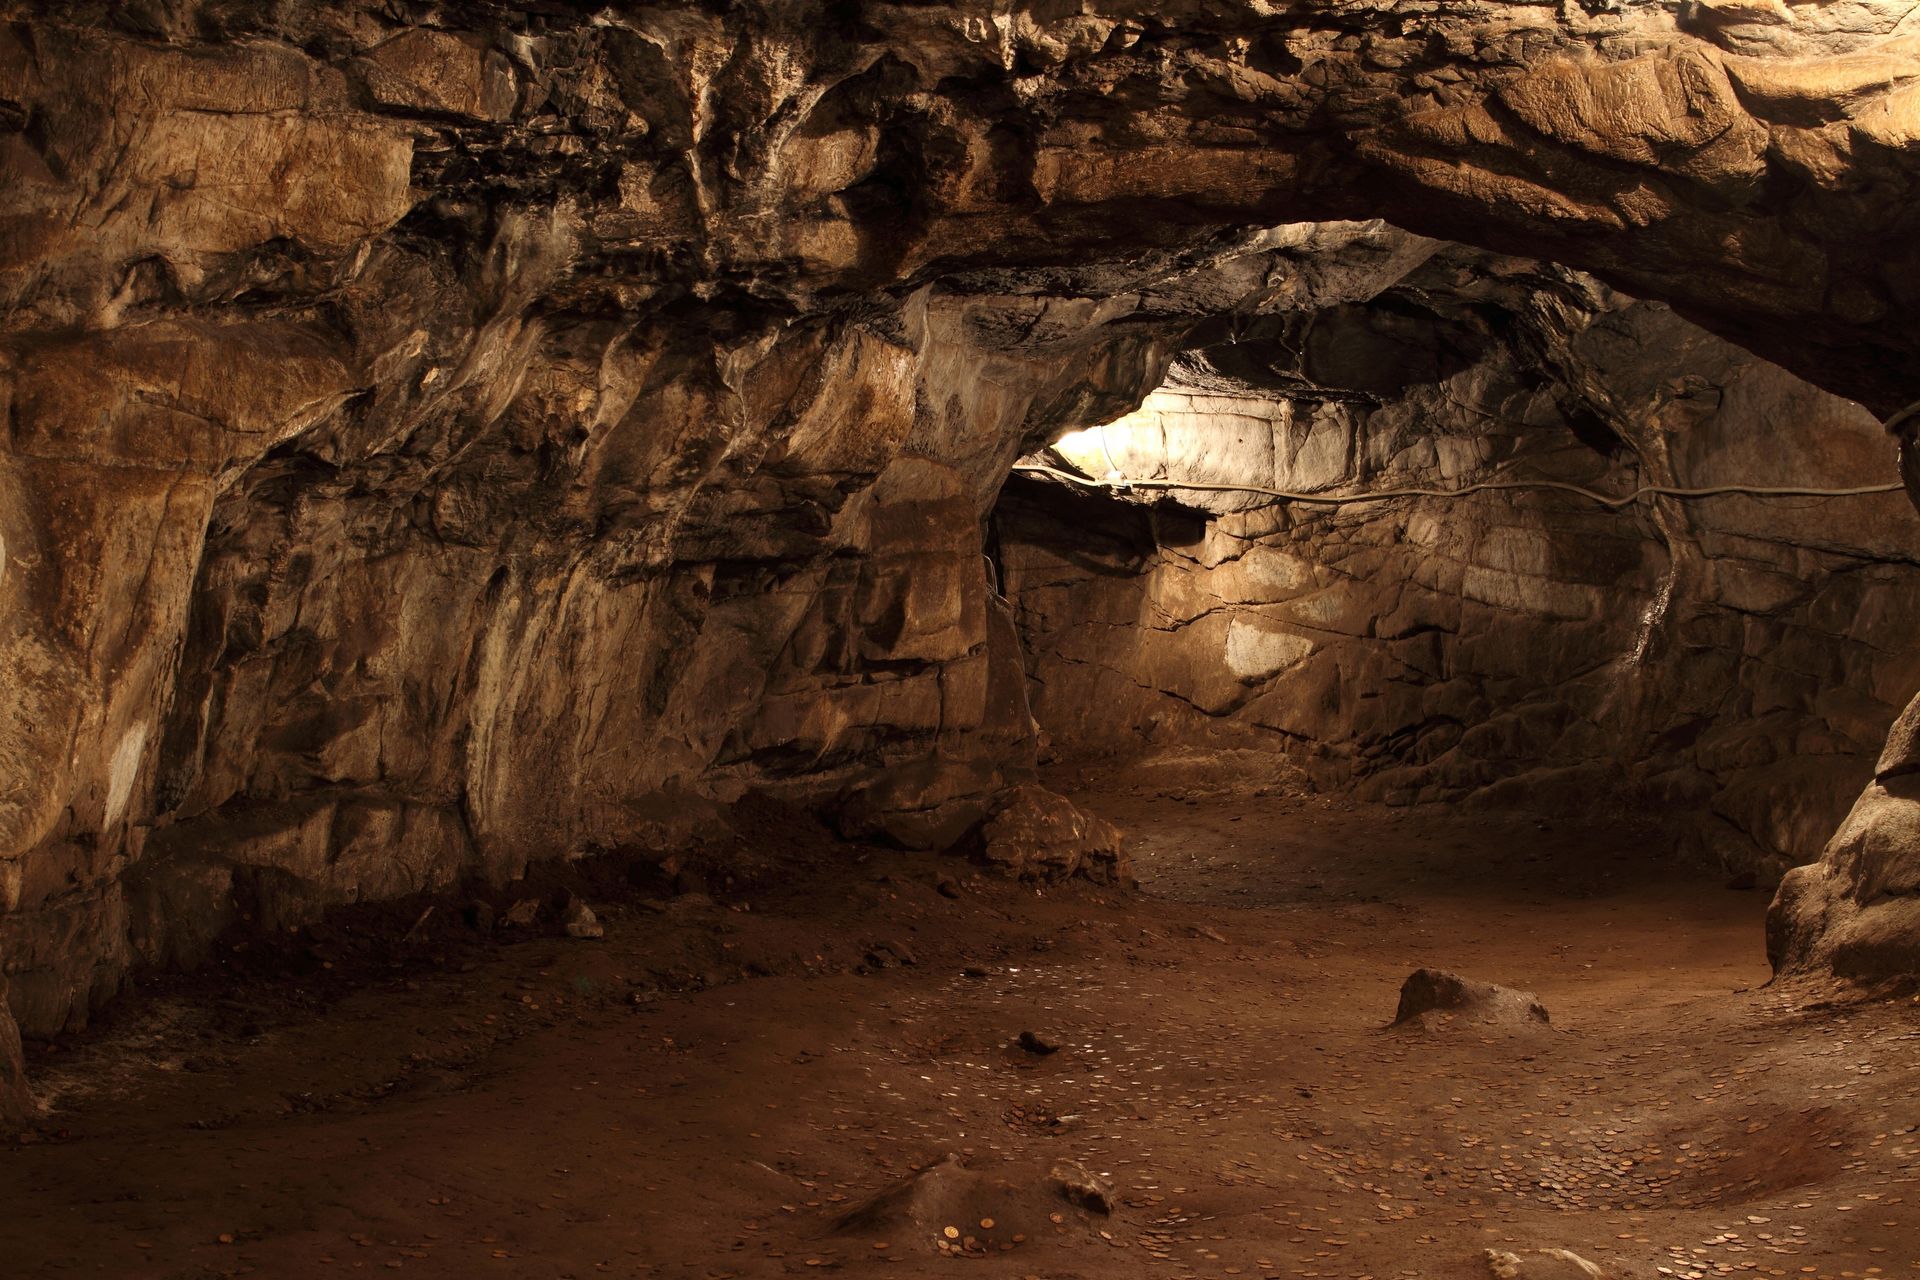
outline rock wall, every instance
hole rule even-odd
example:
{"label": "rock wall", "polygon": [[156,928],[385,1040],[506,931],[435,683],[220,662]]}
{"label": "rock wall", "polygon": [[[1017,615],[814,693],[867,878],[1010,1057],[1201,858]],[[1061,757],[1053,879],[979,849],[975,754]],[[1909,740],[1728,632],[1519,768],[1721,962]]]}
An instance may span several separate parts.
{"label": "rock wall", "polygon": [[[771,318],[733,334],[743,312],[697,312],[710,327],[689,335],[680,319],[528,314],[576,234],[556,221],[506,220],[465,279],[436,254],[398,245],[371,251],[330,319],[156,320],[33,350],[15,366],[12,561],[14,670],[40,665],[44,703],[16,702],[11,744],[38,774],[8,815],[10,895],[0,928],[18,1020],[36,1033],[71,1024],[112,993],[130,965],[195,963],[225,930],[297,925],[333,905],[442,889],[464,876],[514,877],[532,860],[674,846],[751,788],[823,808],[848,832],[940,848],[976,827],[1032,769],[1033,733],[1011,618],[986,589],[981,518],[1022,439],[1138,401],[1187,331],[1278,275],[1294,277],[1298,299],[1368,296],[1426,253],[1424,243],[1375,225],[1260,233],[1105,271],[1083,299],[921,289],[810,320]],[[464,317],[470,288],[497,302]]]}
{"label": "rock wall", "polygon": [[956,5],[517,6],[478,0],[14,0],[0,5],[0,398],[7,430],[0,456],[0,959],[21,1024],[38,1033],[83,1019],[136,959],[190,961],[225,922],[280,925],[326,905],[619,844],[672,838],[744,786],[784,787],[862,827],[935,843],[978,816],[1024,767],[1026,729],[1006,629],[982,583],[978,526],[1010,458],[1037,438],[1128,409],[1205,325],[1332,302],[1413,242],[1333,232],[1316,266],[1314,232],[1242,233],[1297,221],[1371,217],[1585,264],[1888,413],[1912,397],[1906,370],[1919,347],[1912,43],[1886,0],[1797,5],[1172,4],[1143,19],[1129,8]]}
{"label": "rock wall", "polygon": [[[1034,710],[1059,755],[1123,755],[1194,742],[1291,752],[1329,786],[1396,803],[1467,799],[1575,813],[1600,805],[1655,802],[1694,853],[1769,879],[1814,856],[1872,773],[1889,725],[1920,676],[1920,520],[1902,493],[1830,499],[1662,498],[1612,511],[1565,491],[1497,490],[1324,508],[1197,490],[1094,495],[1019,476],[996,514],[1006,582],[1028,655]],[[1697,329],[1663,306],[1633,302],[1566,272],[1446,250],[1370,304],[1289,318],[1283,332],[1190,353],[1137,413],[1063,441],[1054,454],[1088,473],[1345,494],[1547,479],[1622,494],[1641,484],[1849,487],[1885,484],[1895,473],[1892,446],[1871,415]]]}
{"label": "rock wall", "polygon": [[1892,979],[1910,992],[1915,976],[1920,974],[1920,784],[1920,698],[1914,699],[1895,723],[1870,781],[1816,861],[1790,871],[1769,909],[1767,950],[1777,972],[1827,974],[1877,985]]}
{"label": "rock wall", "polygon": [[[751,783],[839,805],[852,825],[937,844],[971,823],[1019,764],[1028,729],[1009,628],[993,621],[980,567],[980,494],[1016,438],[1029,403],[1059,377],[927,337],[960,321],[923,297],[889,317],[753,334],[718,367],[707,338],[689,353],[669,329],[510,323],[447,351],[416,354],[387,407],[378,387],[303,434],[299,450],[247,449],[245,420],[284,408],[259,396],[264,368],[294,378],[290,336],[253,322],[200,336],[202,381],[179,385],[176,367],[116,348],[113,381],[70,351],[20,372],[11,473],[10,659],[39,700],[14,703],[13,766],[35,782],[8,815],[10,889],[0,931],[23,1024],[55,1027],[106,994],[134,958],[186,963],[237,919],[280,928],[331,904],[433,889],[469,872],[511,876],[529,860],[677,838]],[[395,356],[305,334],[314,363],[359,370]],[[173,448],[168,428],[185,418],[218,440],[216,464]],[[422,338],[443,296],[424,289],[399,338]],[[342,397],[301,382],[289,403]]]}

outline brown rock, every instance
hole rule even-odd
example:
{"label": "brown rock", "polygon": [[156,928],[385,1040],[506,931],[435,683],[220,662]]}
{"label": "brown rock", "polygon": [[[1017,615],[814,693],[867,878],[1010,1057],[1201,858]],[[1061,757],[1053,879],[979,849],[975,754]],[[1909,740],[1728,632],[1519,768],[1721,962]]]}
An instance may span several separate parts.
{"label": "brown rock", "polygon": [[1883,780],[1902,774],[1920,772],[1920,696],[1916,696],[1905,708],[1888,731],[1886,742],[1875,764],[1875,777]]}
{"label": "brown rock", "polygon": [[1030,1030],[1023,1030],[1017,1037],[1017,1044],[1028,1053],[1037,1056],[1047,1056],[1058,1052],[1060,1045]]}
{"label": "brown rock", "polygon": [[15,1125],[32,1119],[36,1114],[36,1109],[28,1084],[20,1034],[7,1002],[7,984],[4,973],[0,970],[0,1123]]}
{"label": "brown rock", "polygon": [[507,58],[478,39],[426,28],[406,30],[365,53],[367,88],[375,101],[384,105],[426,113],[443,113],[487,121],[503,121],[511,115],[516,98],[513,68]]}
{"label": "brown rock", "polygon": [[1425,968],[1415,971],[1403,984],[1393,1025],[1431,1029],[1456,1021],[1517,1027],[1546,1026],[1550,1020],[1547,1010],[1532,994],[1468,979],[1446,971]]}
{"label": "brown rock", "polygon": [[1827,973],[1862,982],[1878,982],[1920,973],[1920,776],[1900,772],[1868,787],[1816,862],[1795,868],[1784,877],[1769,909],[1767,931],[1768,957],[1778,973]]}
{"label": "brown rock", "polygon": [[571,937],[584,940],[598,939],[605,937],[605,929],[587,903],[576,900],[569,905],[564,922],[565,931]]}
{"label": "brown rock", "polygon": [[1503,1250],[1487,1250],[1484,1257],[1491,1280],[1609,1280],[1609,1274],[1597,1265],[1568,1250],[1549,1247],[1516,1253]]}
{"label": "brown rock", "polygon": [[1074,1160],[1054,1163],[1049,1175],[1049,1181],[1058,1194],[1072,1204],[1091,1213],[1110,1216],[1114,1209],[1113,1188],[1109,1181],[1090,1171]]}
{"label": "brown rock", "polygon": [[1023,1161],[977,1167],[951,1154],[942,1161],[907,1176],[834,1219],[835,1231],[867,1237],[881,1233],[916,1250],[977,1254],[1003,1251],[1049,1230],[1050,1216],[1063,1197],[1090,1213],[1106,1214],[1107,1192],[1075,1164],[1049,1166]]}
{"label": "brown rock", "polygon": [[1084,813],[1065,798],[1033,783],[1015,787],[1002,809],[983,828],[984,856],[996,868],[1021,879],[1052,881],[1078,876],[1104,883],[1131,884],[1133,879],[1121,832],[1106,820]]}

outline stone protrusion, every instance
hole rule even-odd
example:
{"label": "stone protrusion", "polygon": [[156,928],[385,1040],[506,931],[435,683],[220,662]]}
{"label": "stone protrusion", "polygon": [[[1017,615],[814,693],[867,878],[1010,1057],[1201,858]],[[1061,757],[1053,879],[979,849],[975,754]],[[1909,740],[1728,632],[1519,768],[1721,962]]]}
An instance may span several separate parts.
{"label": "stone protrusion", "polygon": [[1430,1029],[1456,1020],[1483,1025],[1500,1025],[1517,1028],[1544,1027],[1551,1021],[1547,1010],[1533,994],[1470,979],[1441,969],[1423,968],[1410,975],[1403,984],[1393,1022],[1394,1026],[1416,1026]]}
{"label": "stone protrusion", "polygon": [[1012,791],[1002,808],[982,829],[984,856],[990,864],[1007,874],[1023,880],[1058,881],[1076,876],[1102,883],[1132,885],[1133,877],[1122,834],[1111,822],[1085,812],[1068,799],[1037,784],[1023,784]]}
{"label": "stone protrusion", "polygon": [[7,1003],[7,983],[4,972],[0,970],[0,1125],[12,1125],[26,1122],[36,1115],[36,1107],[28,1083],[20,1032]]}

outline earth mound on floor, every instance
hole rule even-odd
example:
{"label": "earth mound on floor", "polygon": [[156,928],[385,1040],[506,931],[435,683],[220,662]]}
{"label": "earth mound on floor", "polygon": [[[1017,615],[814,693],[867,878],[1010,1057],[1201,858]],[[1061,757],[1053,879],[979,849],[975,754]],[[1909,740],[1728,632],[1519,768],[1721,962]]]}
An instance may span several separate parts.
{"label": "earth mound on floor", "polygon": [[1470,979],[1444,970],[1419,968],[1403,984],[1393,1026],[1428,1030],[1458,1022],[1523,1029],[1548,1027],[1550,1020],[1547,1009],[1533,994]]}
{"label": "earth mound on floor", "polygon": [[951,1156],[913,1174],[838,1217],[832,1225],[837,1233],[867,1235],[954,1256],[982,1256],[1014,1250],[1032,1240],[1072,1229],[1087,1229],[1096,1217],[1104,1219],[1111,1206],[1110,1191],[1100,1179],[1073,1162],[1009,1164],[985,1171],[969,1168],[958,1156]]}

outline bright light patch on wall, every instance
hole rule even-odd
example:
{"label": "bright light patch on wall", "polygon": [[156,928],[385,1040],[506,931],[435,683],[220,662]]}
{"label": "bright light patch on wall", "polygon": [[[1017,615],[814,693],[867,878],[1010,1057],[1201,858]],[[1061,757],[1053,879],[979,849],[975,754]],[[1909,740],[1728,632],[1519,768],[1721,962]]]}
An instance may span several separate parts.
{"label": "bright light patch on wall", "polygon": [[1111,423],[1068,431],[1051,446],[1058,454],[1083,473],[1113,482],[1124,482],[1127,474],[1127,454],[1132,441],[1134,428],[1148,411],[1143,408]]}
{"label": "bright light patch on wall", "polygon": [[1095,449],[1099,447],[1096,437],[1097,428],[1084,428],[1070,431],[1055,441],[1053,447],[1063,455],[1069,458],[1076,458],[1091,448]]}

